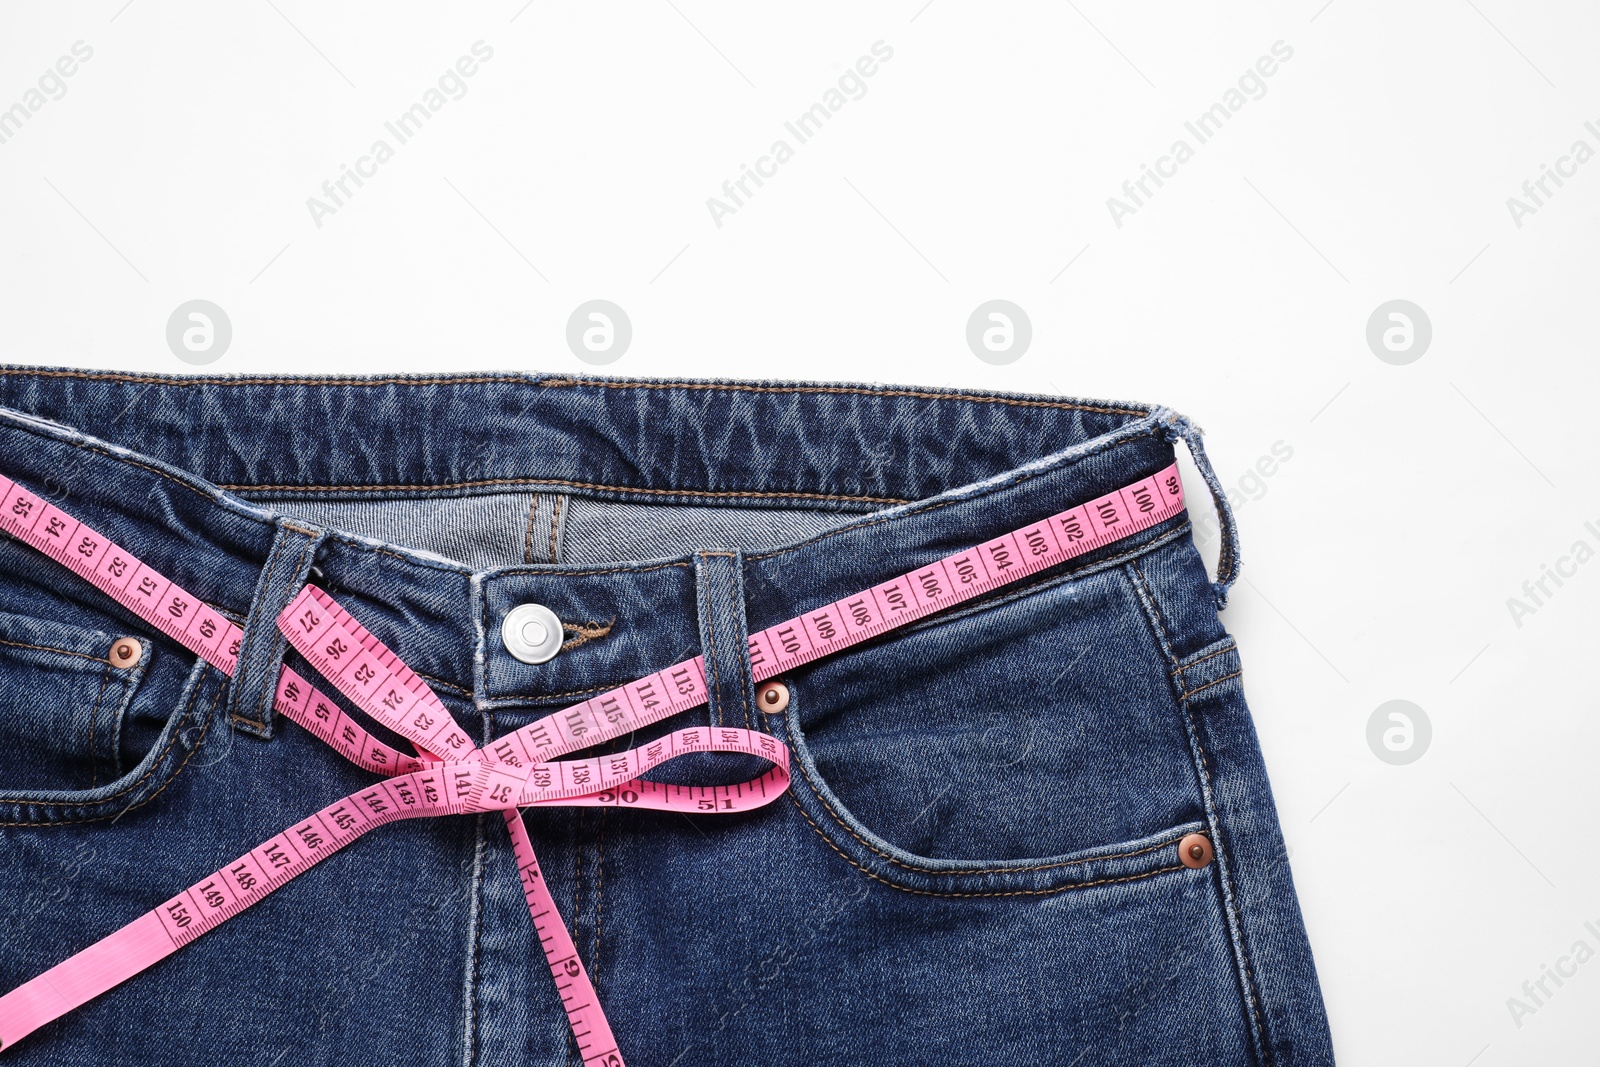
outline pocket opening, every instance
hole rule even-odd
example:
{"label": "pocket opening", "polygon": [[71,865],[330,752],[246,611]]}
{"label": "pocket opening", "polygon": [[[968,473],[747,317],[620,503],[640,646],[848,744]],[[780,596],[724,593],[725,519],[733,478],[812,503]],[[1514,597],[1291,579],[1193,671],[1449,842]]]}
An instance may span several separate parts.
{"label": "pocket opening", "polygon": [[809,665],[783,678],[791,694],[788,710],[771,721],[796,756],[795,803],[832,848],[871,876],[918,892],[960,886],[959,894],[1049,892],[1181,868],[1175,841],[1203,829],[1203,805],[1167,666],[1123,570],[1057,580]]}
{"label": "pocket opening", "polygon": [[167,787],[202,748],[215,722],[220,718],[223,698],[228,690],[228,679],[213,667],[197,658],[189,669],[179,695],[153,744],[133,768],[114,780],[89,789],[0,789],[0,826],[17,826],[79,823],[115,818],[149,803]]}

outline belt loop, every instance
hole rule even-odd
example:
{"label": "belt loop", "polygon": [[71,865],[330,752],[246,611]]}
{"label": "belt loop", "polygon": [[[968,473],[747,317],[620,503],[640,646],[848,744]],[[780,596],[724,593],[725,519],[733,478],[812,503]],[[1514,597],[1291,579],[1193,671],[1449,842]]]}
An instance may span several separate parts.
{"label": "belt loop", "polygon": [[697,607],[708,698],[710,724],[714,726],[742,726],[754,728],[751,706],[753,695],[742,571],[742,556],[738,551],[706,550],[695,554]]}
{"label": "belt loop", "polygon": [[229,696],[230,721],[241,730],[263,739],[271,739],[274,719],[273,701],[287,643],[277,626],[277,618],[303,586],[327,531],[300,526],[280,518],[276,535],[252,599]]}
{"label": "belt loop", "polygon": [[1160,411],[1166,440],[1173,443],[1181,438],[1186,443],[1196,467],[1208,487],[1218,514],[1221,537],[1217,579],[1213,587],[1218,612],[1225,607],[1229,590],[1240,574],[1240,544],[1234,515],[1223,488],[1208,459],[1201,440],[1203,431],[1189,419],[1163,407]]}

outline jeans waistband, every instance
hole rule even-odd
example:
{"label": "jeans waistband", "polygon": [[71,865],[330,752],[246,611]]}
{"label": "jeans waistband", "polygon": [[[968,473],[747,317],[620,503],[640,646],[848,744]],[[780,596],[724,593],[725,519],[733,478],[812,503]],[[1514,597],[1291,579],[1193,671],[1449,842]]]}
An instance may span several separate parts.
{"label": "jeans waistband", "polygon": [[[375,378],[168,377],[50,369],[0,368],[0,471],[55,501],[249,629],[266,565],[287,530],[312,545],[316,579],[427,679],[484,709],[569,703],[700,652],[695,557],[584,564],[538,563],[477,568],[292,517],[294,501],[459,498],[519,490],[610,501],[837,512],[828,529],[777,547],[744,550],[739,557],[751,632],[1159,471],[1173,460],[1175,440],[1186,439],[1223,515],[1224,545],[1219,604],[1237,569],[1237,541],[1230,514],[1191,423],[1165,408],[996,393],[796,383],[634,380],[505,374]],[[611,628],[540,665],[520,662],[498,640],[498,619],[526,601],[544,604],[565,622]],[[1085,569],[1171,534],[1181,518],[1074,562]]]}

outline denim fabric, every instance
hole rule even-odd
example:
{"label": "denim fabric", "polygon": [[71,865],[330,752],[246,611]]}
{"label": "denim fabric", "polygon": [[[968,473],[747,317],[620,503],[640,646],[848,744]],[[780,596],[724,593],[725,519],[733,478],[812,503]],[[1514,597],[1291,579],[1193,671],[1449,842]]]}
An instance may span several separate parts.
{"label": "denim fabric", "polygon": [[[244,671],[233,683],[48,559],[0,537],[0,988],[19,985],[316,809],[373,781],[258,699],[285,656],[275,612],[307,580],[319,583],[425,678],[467,731],[482,742],[575,701],[699,653],[716,669],[712,703],[659,728],[714,721],[772,732],[795,754],[789,796],[734,817],[549,807],[523,816],[629,1064],[1329,1065],[1330,1039],[1268,784],[1241,688],[1239,654],[1216,614],[1239,556],[1224,502],[1224,574],[1208,579],[1185,516],[784,677],[792,698],[782,715],[758,710],[742,636],[1162,470],[1195,428],[1166,408],[932,389],[488,375],[378,379],[203,378],[0,367],[0,471],[89,523],[245,627]],[[464,816],[384,826],[174,956],[0,1054],[0,1063],[571,1065],[577,1055],[534,934],[501,820]],[[500,644],[500,620],[528,601],[550,607],[566,626],[564,649],[545,664],[521,663]],[[662,769],[673,781],[732,781],[745,767],[704,755]],[[1178,862],[1176,840],[1198,830],[1216,843],[1216,862],[1195,871]],[[145,642],[138,664],[112,669],[106,651],[128,634]]]}

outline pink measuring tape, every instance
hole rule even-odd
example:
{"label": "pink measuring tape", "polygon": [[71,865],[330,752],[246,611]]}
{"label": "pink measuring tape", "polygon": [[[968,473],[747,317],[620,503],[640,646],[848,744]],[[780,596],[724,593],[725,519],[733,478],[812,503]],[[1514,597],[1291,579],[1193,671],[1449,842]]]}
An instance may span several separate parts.
{"label": "pink measuring tape", "polygon": [[[322,590],[307,585],[276,620],[291,645],[358,708],[417,748],[412,756],[379,741],[296,671],[282,668],[274,706],[355,764],[388,777],[311,815],[118,930],[0,998],[0,1049],[114,987],[248,908],[380,824],[411,818],[500,810],[508,827],[528,906],[586,1067],[622,1067],[623,1059],[584,967],[542,876],[519,808],[545,805],[634,807],[709,813],[753,810],[778,798],[788,786],[788,748],[767,733],[728,727],[681,728],[627,752],[572,760],[562,759],[705,703],[704,659],[687,660],[531,723],[478,749],[423,680]],[[754,634],[748,640],[753,679],[760,682],[1167,521],[1184,509],[1182,486],[1175,463],[1152,477]],[[58,561],[230,677],[243,634],[237,625],[58,507],[0,475],[0,528]],[[692,787],[654,783],[641,775],[682,754],[715,751],[757,755],[773,765],[763,776],[738,785]]]}

